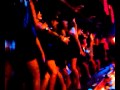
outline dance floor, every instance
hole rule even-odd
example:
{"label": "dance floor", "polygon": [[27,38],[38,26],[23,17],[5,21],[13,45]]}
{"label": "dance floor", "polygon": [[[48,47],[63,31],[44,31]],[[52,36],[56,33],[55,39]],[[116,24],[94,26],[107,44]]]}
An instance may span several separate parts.
{"label": "dance floor", "polygon": [[[87,85],[83,84],[85,88],[86,89],[81,89],[84,90],[115,90],[115,65],[113,64],[111,64],[103,68],[97,73],[93,75],[91,79],[87,81]],[[31,88],[32,84],[30,82],[32,81],[26,81],[31,84],[31,85],[28,85],[29,89],[24,88],[24,89],[21,87],[21,83],[20,85],[19,82],[20,80],[23,81],[20,79],[21,80],[15,79],[15,76],[11,81],[9,87],[9,89],[8,90],[32,90],[32,86]],[[58,86],[59,88],[54,89],[56,90],[60,90],[60,88],[58,84],[57,88]],[[27,80],[30,80],[32,79],[29,79],[29,76]],[[75,89],[70,89],[73,90]],[[22,86],[24,86],[23,84]]]}

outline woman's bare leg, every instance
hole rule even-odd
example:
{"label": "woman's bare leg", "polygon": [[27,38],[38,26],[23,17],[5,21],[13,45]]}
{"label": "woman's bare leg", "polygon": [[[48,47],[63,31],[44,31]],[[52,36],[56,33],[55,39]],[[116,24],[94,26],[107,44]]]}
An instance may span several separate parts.
{"label": "woman's bare leg", "polygon": [[71,80],[70,77],[67,72],[66,68],[63,69],[63,74],[66,80],[65,79],[66,83],[66,87],[68,90],[71,84]]}
{"label": "woman's bare leg", "polygon": [[46,90],[47,87],[50,79],[50,75],[47,71],[45,75],[43,82],[42,80],[41,90]]}
{"label": "woman's bare leg", "polygon": [[79,73],[77,69],[77,58],[72,58],[71,68],[73,72],[74,76],[74,85],[75,85],[77,89],[81,89],[81,86],[79,78],[80,79]]}
{"label": "woman's bare leg", "polygon": [[83,64],[86,70],[86,72],[89,78],[91,78],[91,76],[88,64],[85,62],[83,62]]}
{"label": "woman's bare leg", "polygon": [[62,90],[66,90],[66,86],[64,80],[64,79],[61,72],[59,72],[59,67],[58,70],[58,77],[60,81],[60,83],[62,86]]}
{"label": "woman's bare leg", "polygon": [[38,63],[36,59],[34,59],[32,60],[28,62],[27,61],[27,65],[32,74],[33,78],[33,90],[40,90],[40,72]]}
{"label": "woman's bare leg", "polygon": [[55,85],[58,71],[57,68],[57,67],[54,60],[51,60],[47,61],[47,64],[49,68],[51,71],[50,81],[50,85],[49,90],[54,90]]}
{"label": "woman's bare leg", "polygon": [[96,59],[97,65],[97,71],[99,71],[101,67],[101,63],[99,59],[97,61]]}
{"label": "woman's bare leg", "polygon": [[12,68],[11,64],[7,61],[6,60],[5,67],[5,90],[7,90],[8,86],[8,82],[11,76],[12,72]]}

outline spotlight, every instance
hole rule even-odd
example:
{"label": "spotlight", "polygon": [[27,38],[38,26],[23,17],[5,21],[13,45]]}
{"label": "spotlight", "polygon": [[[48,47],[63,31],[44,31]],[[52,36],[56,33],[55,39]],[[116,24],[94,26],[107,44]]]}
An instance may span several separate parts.
{"label": "spotlight", "polygon": [[112,39],[115,44],[115,37],[112,38],[114,39]]}
{"label": "spotlight", "polygon": [[101,90],[105,90],[105,88],[101,88]]}

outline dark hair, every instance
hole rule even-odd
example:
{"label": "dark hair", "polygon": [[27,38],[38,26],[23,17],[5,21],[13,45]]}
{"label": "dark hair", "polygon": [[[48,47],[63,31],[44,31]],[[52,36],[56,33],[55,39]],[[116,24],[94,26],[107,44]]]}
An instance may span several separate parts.
{"label": "dark hair", "polygon": [[82,35],[80,35],[79,38],[81,44],[83,44],[83,40],[87,38]]}
{"label": "dark hair", "polygon": [[68,23],[68,27],[69,31],[72,27],[75,27],[75,25],[73,21],[69,21]]}
{"label": "dark hair", "polygon": [[87,39],[87,46],[90,47],[90,41],[91,43],[90,34]]}
{"label": "dark hair", "polygon": [[59,18],[58,18],[54,16],[55,17],[51,17],[51,21],[55,21],[53,20],[59,21]]}

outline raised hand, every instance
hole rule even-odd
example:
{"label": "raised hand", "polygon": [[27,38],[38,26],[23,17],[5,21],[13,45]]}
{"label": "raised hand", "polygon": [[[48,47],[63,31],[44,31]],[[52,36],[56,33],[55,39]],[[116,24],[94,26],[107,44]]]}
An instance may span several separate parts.
{"label": "raised hand", "polygon": [[70,41],[70,37],[66,37],[62,36],[60,37],[63,42],[68,45],[69,41]]}
{"label": "raised hand", "polygon": [[85,56],[86,56],[86,53],[81,50],[80,51],[80,55]]}
{"label": "raised hand", "polygon": [[74,18],[73,17],[73,22],[76,23],[76,19]]}
{"label": "raised hand", "polygon": [[73,9],[75,13],[79,13],[82,8],[84,8],[84,5],[80,5],[74,8]]}
{"label": "raised hand", "polygon": [[43,22],[43,26],[47,28],[48,26],[49,25],[45,22],[44,24]]}
{"label": "raised hand", "polygon": [[90,39],[93,40],[94,40],[95,36],[94,34],[90,34]]}

